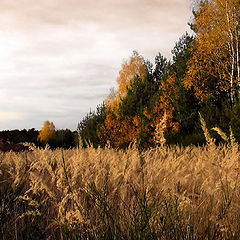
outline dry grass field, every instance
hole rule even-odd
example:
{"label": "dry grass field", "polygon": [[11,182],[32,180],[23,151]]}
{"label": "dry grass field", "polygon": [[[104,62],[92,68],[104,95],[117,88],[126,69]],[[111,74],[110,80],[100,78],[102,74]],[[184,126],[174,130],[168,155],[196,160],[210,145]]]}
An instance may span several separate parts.
{"label": "dry grass field", "polygon": [[238,146],[208,144],[204,147],[161,147],[145,151],[140,153],[134,145],[126,150],[115,150],[110,148],[96,149],[90,147],[86,149],[59,150],[39,149],[31,152],[15,153],[11,152],[0,154],[0,239],[130,239],[240,239],[240,200],[239,157]]}

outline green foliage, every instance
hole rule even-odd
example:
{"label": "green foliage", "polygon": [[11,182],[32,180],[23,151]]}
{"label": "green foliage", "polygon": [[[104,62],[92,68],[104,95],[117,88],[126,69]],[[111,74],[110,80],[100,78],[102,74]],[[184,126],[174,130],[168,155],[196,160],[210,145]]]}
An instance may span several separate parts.
{"label": "green foliage", "polygon": [[168,144],[174,144],[178,143],[183,145],[196,144],[200,144],[204,141],[204,137],[199,133],[201,130],[200,124],[198,119],[199,117],[198,113],[200,109],[199,100],[196,98],[192,89],[186,89],[183,83],[184,78],[187,70],[187,63],[191,57],[191,53],[190,49],[194,43],[194,38],[187,33],[185,33],[179,40],[176,44],[172,51],[173,57],[173,62],[171,66],[170,70],[176,77],[177,93],[178,97],[174,105],[174,118],[180,125],[180,131],[176,133],[168,133],[166,136]]}
{"label": "green foliage", "polygon": [[240,141],[240,116],[239,118],[240,114],[240,102],[238,101],[234,106],[232,112],[231,120],[230,121],[230,125],[232,129],[234,136],[239,143]]}
{"label": "green foliage", "polygon": [[190,50],[192,46],[194,43],[194,37],[189,35],[187,32],[178,40],[178,41],[172,51],[173,57],[173,61],[172,68],[176,75],[176,78],[182,81],[186,73],[187,67],[187,63],[191,57],[192,55],[191,50]]}
{"label": "green foliage", "polygon": [[127,89],[127,93],[125,97],[121,99],[120,114],[123,116],[129,116],[133,117],[137,115],[142,117],[144,108],[148,108],[152,107],[153,103],[154,103],[160,89],[159,88],[161,81],[167,77],[167,71],[170,65],[166,58],[159,53],[155,59],[155,67],[150,61],[146,61],[145,63],[147,70],[147,75],[145,79],[141,79],[137,74],[134,79],[130,85]]}
{"label": "green foliage", "polygon": [[230,103],[228,98],[223,96],[224,97],[222,97],[218,99],[214,99],[212,98],[207,100],[201,104],[201,112],[203,113],[205,121],[206,121],[210,128],[216,126],[221,128],[224,132],[228,132],[229,130],[229,126],[232,113]]}
{"label": "green foliage", "polygon": [[120,108],[120,112],[122,116],[129,116],[133,117],[137,115],[142,117],[143,113],[143,109],[147,106],[152,95],[154,94],[155,90],[153,85],[146,79],[145,81],[139,78],[141,77],[137,76],[136,76],[134,80],[131,84],[129,88],[127,90],[127,96],[122,99]]}
{"label": "green foliage", "polygon": [[154,82],[157,84],[158,88],[160,84],[162,79],[165,77],[166,79],[167,72],[170,66],[170,62],[167,59],[160,54],[162,53],[158,53],[158,54],[155,58],[155,68],[153,72],[153,76]]}
{"label": "green foliage", "polygon": [[10,130],[0,131],[0,139],[2,139],[6,141],[10,141],[15,144],[23,142],[30,142],[35,144],[36,146],[38,142],[37,139],[38,134],[39,136],[39,131],[34,128],[27,130],[26,129],[20,130]]}
{"label": "green foliage", "polygon": [[82,139],[83,147],[87,147],[90,145],[91,145],[96,148],[97,147],[102,144],[101,143],[101,142],[98,135],[98,130],[100,126],[104,123],[105,117],[105,105],[103,104],[98,106],[97,105],[96,111],[90,111],[78,124],[77,130],[79,133]]}
{"label": "green foliage", "polygon": [[144,146],[149,146],[151,141],[153,129],[150,125],[150,121],[144,113],[144,110],[148,109],[151,111],[154,107],[156,101],[159,97],[161,91],[160,86],[161,82],[166,79],[168,75],[167,72],[170,66],[170,64],[165,57],[164,57],[159,53],[155,59],[155,66],[148,61],[145,62],[147,73],[145,79],[141,79],[137,74],[134,79],[130,85],[127,89],[127,93],[125,97],[121,99],[121,103],[119,113],[123,118],[130,117],[134,118],[136,116],[140,117],[140,135],[138,139],[138,144],[141,149]]}
{"label": "green foliage", "polygon": [[77,143],[76,142],[76,137],[77,131],[72,131],[68,129],[63,130],[62,128],[61,130],[57,130],[54,138],[50,139],[48,143],[51,149],[62,148],[67,149],[71,148],[76,147]]}
{"label": "green foliage", "polygon": [[[12,130],[0,131],[0,139],[12,143],[10,144],[27,143],[32,143],[36,145],[38,147],[44,147],[44,143],[40,142],[37,138],[39,134],[39,131],[32,128],[33,129],[25,130],[27,129],[19,130]],[[77,145],[76,138],[76,131],[72,131],[68,129],[63,130],[63,129],[59,130],[56,130],[56,132],[54,138],[49,139],[48,143],[51,149],[59,148],[63,147],[62,148],[66,149],[75,147]]]}

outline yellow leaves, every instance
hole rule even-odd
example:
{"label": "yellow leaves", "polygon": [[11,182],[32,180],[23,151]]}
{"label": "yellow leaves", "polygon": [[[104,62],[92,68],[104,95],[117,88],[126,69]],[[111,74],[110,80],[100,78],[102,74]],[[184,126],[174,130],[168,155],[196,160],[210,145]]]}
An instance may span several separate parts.
{"label": "yellow leaves", "polygon": [[109,95],[105,101],[106,106],[112,108],[110,109],[115,109],[115,107],[117,111],[118,110],[120,102],[120,98],[118,93],[113,89],[115,88],[111,88],[110,90],[110,94]]}
{"label": "yellow leaves", "polygon": [[[206,85],[209,80],[214,81],[215,75],[215,73],[211,72],[215,70],[210,66],[207,61],[208,57],[208,56],[195,52],[191,60],[190,58],[189,64],[188,62],[189,68],[186,75],[184,79],[184,84],[187,89],[189,89],[192,87],[194,88],[195,94],[201,101],[203,101],[209,96],[211,96],[211,91],[208,90]],[[196,51],[198,51],[197,48]]]}
{"label": "yellow leaves", "polygon": [[54,124],[52,123],[54,122],[45,121],[43,127],[40,132],[38,138],[40,141],[45,143],[50,139],[54,137],[56,133]]}
{"label": "yellow leaves", "polygon": [[239,27],[239,17],[240,3],[236,0],[214,0],[210,1],[207,1],[201,4],[195,18],[196,32],[197,36],[195,41],[195,45],[192,49],[192,58],[188,64],[188,71],[184,80],[184,83],[187,88],[194,88],[196,96],[202,101],[208,97],[212,97],[217,95],[224,91],[227,92],[232,89],[237,82],[236,76],[234,76],[234,72],[236,72],[236,68],[238,56],[238,50],[236,47],[239,41],[239,31],[235,30]]}
{"label": "yellow leaves", "polygon": [[131,80],[132,82],[137,74],[142,80],[145,79],[147,72],[144,62],[144,58],[141,56],[135,51],[134,51],[132,56],[130,57],[129,61],[125,61],[122,65],[122,69],[119,74],[119,76],[117,79],[118,87],[118,91],[121,96],[125,96],[127,89],[127,87],[129,87],[131,83]]}
{"label": "yellow leaves", "polygon": [[129,60],[130,61],[125,61],[122,65],[122,70],[121,70],[117,79],[118,86],[118,90],[117,91],[112,88],[109,95],[105,101],[106,107],[109,111],[114,112],[115,116],[119,114],[119,109],[121,102],[121,98],[125,97],[127,92],[127,88],[129,88],[136,75],[138,75],[141,79],[145,79],[147,74],[147,70],[144,63],[144,57],[140,56],[135,50],[132,55]]}

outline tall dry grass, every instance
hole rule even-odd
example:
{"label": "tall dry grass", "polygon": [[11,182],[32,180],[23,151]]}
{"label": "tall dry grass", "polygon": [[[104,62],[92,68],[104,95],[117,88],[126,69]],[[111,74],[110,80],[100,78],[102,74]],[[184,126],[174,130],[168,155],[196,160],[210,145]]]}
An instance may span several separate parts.
{"label": "tall dry grass", "polygon": [[229,145],[216,146],[212,144],[204,147],[160,147],[139,153],[135,145],[126,150],[100,149],[89,148],[85,149],[61,150],[37,149],[32,152],[0,154],[0,239],[163,239],[240,239],[239,223],[240,217],[239,151]]}

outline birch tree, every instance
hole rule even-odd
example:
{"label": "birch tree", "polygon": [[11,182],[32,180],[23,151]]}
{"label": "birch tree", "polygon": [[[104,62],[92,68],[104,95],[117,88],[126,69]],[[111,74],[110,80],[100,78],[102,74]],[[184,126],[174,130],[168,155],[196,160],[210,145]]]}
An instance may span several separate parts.
{"label": "birch tree", "polygon": [[240,79],[239,54],[239,39],[240,35],[239,28],[240,6],[239,0],[213,0],[209,1],[201,1],[199,8],[195,15],[194,29],[196,32],[196,38],[195,45],[192,50],[193,56],[188,65],[188,71],[186,75],[184,83],[187,88],[194,88],[196,96],[203,101],[208,97],[214,97],[224,92],[228,94],[231,104],[233,105],[239,93]]}
{"label": "birch tree", "polygon": [[43,127],[39,133],[38,139],[42,142],[47,143],[49,139],[53,138],[56,134],[55,125],[54,126],[53,122],[45,121]]}

